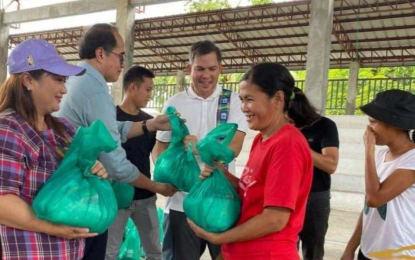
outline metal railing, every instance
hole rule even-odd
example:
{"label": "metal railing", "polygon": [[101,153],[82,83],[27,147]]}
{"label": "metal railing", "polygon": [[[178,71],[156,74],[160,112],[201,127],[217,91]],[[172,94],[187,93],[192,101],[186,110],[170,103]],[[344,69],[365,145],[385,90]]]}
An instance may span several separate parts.
{"label": "metal railing", "polygon": [[[373,100],[376,94],[382,91],[392,89],[399,89],[415,93],[415,78],[377,78],[373,79],[359,79],[358,81],[356,101],[356,113],[360,115],[359,107]],[[330,115],[344,115],[347,103],[348,81],[347,79],[332,79],[328,81],[327,96],[326,113]],[[147,107],[161,110],[165,101],[176,93],[176,84],[167,84],[165,85],[156,85],[153,91],[153,97]],[[233,91],[238,92],[239,88],[239,82],[228,82],[221,85],[225,88]],[[296,80],[296,86],[304,90],[305,84],[305,80]]]}

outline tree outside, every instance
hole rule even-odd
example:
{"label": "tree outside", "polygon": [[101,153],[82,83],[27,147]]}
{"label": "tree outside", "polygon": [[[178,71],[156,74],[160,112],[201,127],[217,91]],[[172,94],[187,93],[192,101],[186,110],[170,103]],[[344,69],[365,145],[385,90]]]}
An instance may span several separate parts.
{"label": "tree outside", "polygon": [[188,12],[192,13],[195,12],[199,12],[222,9],[231,8],[231,6],[228,0],[197,0],[199,1],[191,0],[187,0],[186,5]]}

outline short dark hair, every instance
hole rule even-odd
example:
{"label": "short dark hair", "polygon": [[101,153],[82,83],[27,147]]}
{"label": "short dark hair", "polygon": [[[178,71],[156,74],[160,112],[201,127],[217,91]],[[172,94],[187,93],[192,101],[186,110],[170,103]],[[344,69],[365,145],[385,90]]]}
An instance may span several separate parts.
{"label": "short dark hair", "polygon": [[295,98],[291,102],[290,106],[287,113],[288,117],[293,120],[296,127],[299,128],[310,125],[311,124],[321,117],[317,112],[316,108],[310,102],[307,97],[301,89],[294,87]]}
{"label": "short dark hair", "polygon": [[213,52],[216,53],[217,59],[220,64],[222,60],[222,55],[220,49],[212,42],[208,40],[203,40],[205,41],[199,41],[193,44],[190,49],[189,54],[189,61],[191,65],[194,61],[195,57],[209,54]]}
{"label": "short dark hair", "polygon": [[282,65],[277,63],[260,63],[250,68],[242,77],[241,81],[247,81],[252,83],[258,86],[262,92],[264,92],[268,97],[272,97],[279,91],[283,91],[284,95],[284,112],[288,110],[291,95],[292,95],[295,83],[295,81],[288,69]]}
{"label": "short dark hair", "polygon": [[127,91],[129,86],[131,83],[135,83],[137,85],[141,84],[144,80],[144,77],[149,78],[155,78],[155,76],[153,72],[148,69],[145,68],[140,66],[133,66],[128,70],[124,76],[123,83],[123,91]]}
{"label": "short dark hair", "polygon": [[96,24],[91,27],[85,34],[80,41],[79,48],[78,52],[80,59],[91,59],[95,58],[95,53],[96,49],[102,47],[106,52],[108,54],[115,48],[117,43],[115,38],[114,33],[118,31],[117,27],[109,24],[102,23],[100,24]]}

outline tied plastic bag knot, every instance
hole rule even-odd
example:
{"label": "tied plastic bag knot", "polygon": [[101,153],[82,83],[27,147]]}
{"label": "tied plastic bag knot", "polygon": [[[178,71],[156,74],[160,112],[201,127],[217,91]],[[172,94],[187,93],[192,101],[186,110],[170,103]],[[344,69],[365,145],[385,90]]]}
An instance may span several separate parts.
{"label": "tied plastic bag knot", "polygon": [[229,148],[229,144],[230,144],[236,132],[237,128],[237,124],[227,123],[229,124],[223,124],[218,126],[211,131],[201,140],[197,143],[196,148],[199,153],[201,161],[210,166],[214,167],[213,161],[218,161],[226,163],[230,162],[234,159],[235,155],[233,150]]}
{"label": "tied plastic bag knot", "polygon": [[169,106],[168,108],[167,106],[165,113],[168,117],[170,123],[172,127],[172,137],[170,143],[173,144],[182,143],[183,139],[187,136],[189,135],[189,131],[183,120],[178,116],[177,115],[177,111],[175,107],[171,106]]}
{"label": "tied plastic bag knot", "polygon": [[232,140],[236,132],[237,128],[237,124],[222,124],[215,128],[210,132],[201,140],[197,143],[196,147],[203,162],[215,168],[211,176],[204,180],[200,180],[195,184],[186,197],[183,204],[184,211],[189,218],[202,228],[210,232],[218,233],[223,232],[234,226],[239,217],[241,208],[241,203],[238,195],[223,173],[214,165],[214,161],[220,161],[228,163],[234,159],[234,152],[228,146]]}
{"label": "tied plastic bag knot", "polygon": [[154,177],[155,182],[169,183],[176,187],[177,189],[188,192],[198,180],[198,177],[200,170],[198,163],[193,153],[193,144],[189,144],[189,149],[185,150],[184,138],[189,135],[189,131],[183,120],[178,117],[176,113],[176,108],[169,106],[166,110],[165,114],[169,115],[169,120],[172,127],[172,131],[171,141],[167,149],[160,155],[155,164]]}

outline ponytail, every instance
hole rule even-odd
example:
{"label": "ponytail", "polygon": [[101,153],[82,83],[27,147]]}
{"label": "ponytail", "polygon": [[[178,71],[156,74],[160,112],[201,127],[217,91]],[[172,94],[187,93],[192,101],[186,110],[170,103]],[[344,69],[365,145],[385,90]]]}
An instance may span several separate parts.
{"label": "ponytail", "polygon": [[301,89],[294,87],[292,99],[289,106],[287,113],[288,117],[292,120],[297,128],[300,128],[309,125],[314,122],[321,117],[317,112],[315,108],[308,99]]}

